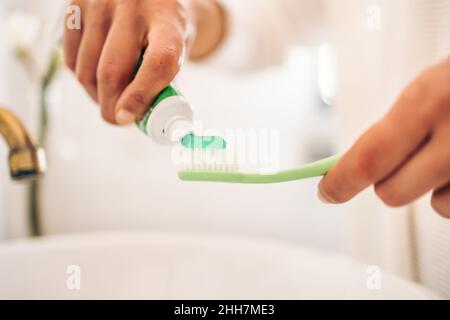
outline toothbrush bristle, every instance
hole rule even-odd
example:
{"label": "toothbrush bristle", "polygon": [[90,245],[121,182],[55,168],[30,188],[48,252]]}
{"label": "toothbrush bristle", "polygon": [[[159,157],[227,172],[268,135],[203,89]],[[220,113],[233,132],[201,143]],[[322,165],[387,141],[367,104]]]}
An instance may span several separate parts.
{"label": "toothbrush bristle", "polygon": [[239,168],[237,164],[236,158],[228,152],[224,150],[208,150],[197,149],[193,150],[190,163],[181,171],[196,172],[238,172]]}

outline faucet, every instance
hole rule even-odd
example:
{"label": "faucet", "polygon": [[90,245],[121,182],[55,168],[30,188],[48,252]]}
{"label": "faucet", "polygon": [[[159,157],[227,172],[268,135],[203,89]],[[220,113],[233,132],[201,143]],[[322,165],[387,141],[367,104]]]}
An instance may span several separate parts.
{"label": "faucet", "polygon": [[46,171],[46,159],[44,151],[33,141],[22,122],[11,112],[6,109],[0,107],[0,134],[4,137],[9,148],[9,166],[11,178],[14,180],[32,180],[38,177]]}

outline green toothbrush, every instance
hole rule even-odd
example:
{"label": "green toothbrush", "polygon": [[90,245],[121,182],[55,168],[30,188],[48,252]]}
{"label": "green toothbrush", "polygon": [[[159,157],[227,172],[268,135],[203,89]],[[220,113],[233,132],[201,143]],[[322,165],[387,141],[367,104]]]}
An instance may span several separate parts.
{"label": "green toothbrush", "polygon": [[[138,128],[160,145],[172,145],[178,143],[185,147],[194,151],[199,150],[212,151],[213,159],[223,158],[227,145],[223,138],[216,136],[208,137],[196,136],[193,132],[193,112],[185,98],[170,84],[158,96],[146,114],[137,124]],[[196,181],[253,184],[259,184],[278,183],[317,177],[325,175],[341,157],[337,155],[298,168],[271,174],[243,173],[235,171],[236,166],[219,165],[209,164],[204,166],[200,165],[200,169],[188,170],[183,170],[178,173],[179,178],[184,181]],[[142,63],[142,56],[136,70],[138,71]]]}
{"label": "green toothbrush", "polygon": [[311,163],[302,167],[276,173],[270,174],[243,173],[239,172],[227,172],[220,169],[216,171],[214,170],[201,170],[196,169],[192,170],[183,170],[178,173],[179,178],[184,181],[224,182],[225,183],[256,184],[265,184],[286,182],[310,178],[323,176],[340,160],[341,156],[339,154],[331,157]]}

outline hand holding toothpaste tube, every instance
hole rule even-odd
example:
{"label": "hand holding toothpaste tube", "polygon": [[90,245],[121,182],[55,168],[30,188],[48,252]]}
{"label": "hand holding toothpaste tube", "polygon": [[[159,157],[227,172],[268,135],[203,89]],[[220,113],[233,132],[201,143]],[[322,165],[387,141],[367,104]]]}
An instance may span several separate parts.
{"label": "hand holding toothpaste tube", "polygon": [[[223,13],[220,6],[212,0],[74,0],[71,5],[78,8],[81,15],[81,28],[66,28],[64,45],[66,63],[92,98],[101,105],[102,116],[108,123],[125,125],[133,123],[144,115],[157,95],[170,84],[178,72],[186,52],[193,59],[199,59],[205,56],[217,46],[223,35]],[[143,49],[145,49],[142,66],[134,78],[135,71]]]}

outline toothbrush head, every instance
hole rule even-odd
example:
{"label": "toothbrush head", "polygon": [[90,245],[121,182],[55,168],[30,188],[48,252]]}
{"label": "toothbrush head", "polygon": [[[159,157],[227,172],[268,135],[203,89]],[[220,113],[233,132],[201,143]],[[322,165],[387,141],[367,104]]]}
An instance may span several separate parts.
{"label": "toothbrush head", "polygon": [[226,158],[222,153],[216,152],[212,159],[216,159],[216,162],[208,162],[191,164],[179,172],[178,175],[179,179],[183,181],[194,181],[217,182],[226,182],[230,183],[240,181],[239,177],[241,174],[239,171],[239,166],[235,163],[227,163],[221,160]]}
{"label": "toothbrush head", "polygon": [[235,164],[234,158],[230,159],[230,150],[227,150],[227,144],[225,140],[218,136],[198,136],[191,132],[182,138],[180,143],[186,150],[190,150],[189,160],[181,172],[237,172],[238,168]]}
{"label": "toothbrush head", "polygon": [[237,162],[234,157],[230,156],[230,152],[224,150],[218,149],[193,149],[190,154],[190,158],[187,164],[182,170],[182,172],[237,172],[239,169]]}

